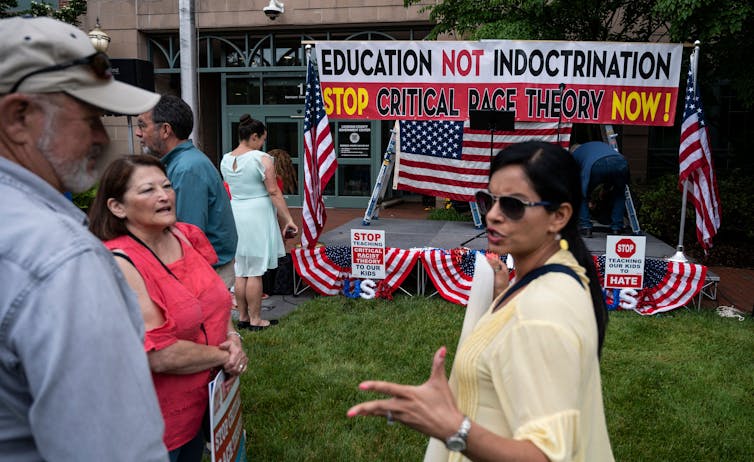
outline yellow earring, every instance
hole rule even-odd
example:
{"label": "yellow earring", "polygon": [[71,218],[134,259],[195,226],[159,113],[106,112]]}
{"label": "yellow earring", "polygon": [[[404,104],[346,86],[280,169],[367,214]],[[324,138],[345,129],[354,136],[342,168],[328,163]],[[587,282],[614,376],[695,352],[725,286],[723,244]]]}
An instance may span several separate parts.
{"label": "yellow earring", "polygon": [[563,238],[562,237],[560,233],[556,233],[555,238],[555,240],[560,242],[559,243],[560,249],[564,250],[568,250],[569,249],[569,245],[567,240]]}

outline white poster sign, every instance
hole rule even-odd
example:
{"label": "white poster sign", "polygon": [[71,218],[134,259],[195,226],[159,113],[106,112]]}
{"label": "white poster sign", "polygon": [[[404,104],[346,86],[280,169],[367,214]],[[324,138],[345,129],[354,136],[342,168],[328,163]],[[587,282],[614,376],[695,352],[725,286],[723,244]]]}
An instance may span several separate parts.
{"label": "white poster sign", "polygon": [[605,288],[613,288],[622,289],[626,288],[641,289],[643,284],[646,243],[646,236],[607,236],[606,247],[605,276]]}
{"label": "white poster sign", "polygon": [[210,414],[211,442],[211,462],[246,462],[246,443],[245,432],[243,428],[239,379],[228,380],[224,372],[220,371],[213,381],[209,382]]}
{"label": "white poster sign", "polygon": [[351,229],[351,250],[352,276],[356,278],[385,279],[385,230],[378,230]]}

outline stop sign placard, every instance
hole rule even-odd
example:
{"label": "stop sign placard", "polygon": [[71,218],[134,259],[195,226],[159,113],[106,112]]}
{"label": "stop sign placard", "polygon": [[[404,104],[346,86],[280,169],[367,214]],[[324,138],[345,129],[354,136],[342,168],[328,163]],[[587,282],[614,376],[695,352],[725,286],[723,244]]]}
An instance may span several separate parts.
{"label": "stop sign placard", "polygon": [[607,236],[605,251],[604,288],[622,289],[626,288],[639,289],[643,288],[646,236]]}
{"label": "stop sign placard", "polygon": [[623,238],[623,239],[618,240],[615,246],[615,251],[618,256],[622,258],[629,258],[633,256],[636,251],[636,245],[632,239]]}

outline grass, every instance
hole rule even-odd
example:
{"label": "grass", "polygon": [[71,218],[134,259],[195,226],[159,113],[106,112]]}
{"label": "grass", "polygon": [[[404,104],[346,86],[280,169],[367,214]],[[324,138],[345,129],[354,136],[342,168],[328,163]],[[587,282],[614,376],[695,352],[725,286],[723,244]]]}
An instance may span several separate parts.
{"label": "grass", "polygon": [[[443,344],[449,347],[447,365],[451,363],[463,317],[463,308],[435,298],[397,296],[393,301],[347,299],[343,297],[319,297],[301,305],[276,328],[257,333],[244,333],[244,341],[251,363],[242,383],[244,422],[249,439],[249,460],[271,461],[416,461],[422,458],[427,438],[401,425],[386,426],[384,420],[375,418],[345,418],[348,407],[375,396],[357,390],[359,381],[374,378],[416,384],[426,380],[434,351]],[[617,461],[752,461],[754,439],[750,437],[754,420],[754,323],[720,318],[710,311],[694,312],[679,310],[672,314],[647,319],[626,311],[612,314],[602,361],[602,372],[606,414],[614,452]]]}

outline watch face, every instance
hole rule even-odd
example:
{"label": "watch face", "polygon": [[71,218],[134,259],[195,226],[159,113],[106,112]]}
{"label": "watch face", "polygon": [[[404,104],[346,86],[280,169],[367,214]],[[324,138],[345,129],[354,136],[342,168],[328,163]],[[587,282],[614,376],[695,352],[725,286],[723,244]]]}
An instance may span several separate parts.
{"label": "watch face", "polygon": [[456,435],[453,435],[447,439],[446,443],[446,447],[451,451],[459,452],[466,449],[466,442],[463,438]]}

